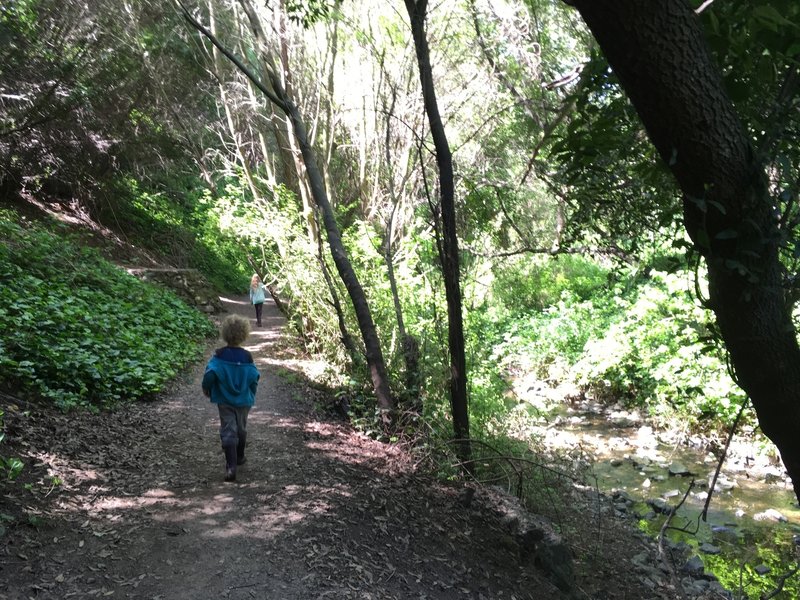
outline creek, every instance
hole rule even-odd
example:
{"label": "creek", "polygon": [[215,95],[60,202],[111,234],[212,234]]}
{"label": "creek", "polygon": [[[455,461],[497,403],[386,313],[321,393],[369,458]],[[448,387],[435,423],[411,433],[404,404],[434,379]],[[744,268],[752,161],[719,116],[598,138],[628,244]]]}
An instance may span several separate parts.
{"label": "creek", "polygon": [[[789,479],[777,457],[777,450],[767,441],[757,436],[734,437],[714,488],[706,520],[701,516],[717,466],[721,443],[681,431],[655,431],[638,413],[585,400],[574,404],[560,404],[540,421],[537,433],[548,449],[570,453],[588,464],[590,477],[596,480],[599,491],[614,498],[617,512],[636,520],[640,529],[657,537],[666,519],[673,512],[666,534],[666,544],[684,559],[686,571],[700,569],[718,579],[734,598],[759,598],[782,588],[772,599],[800,599],[800,574],[785,576],[797,567],[800,544],[800,510]],[[541,406],[532,412],[542,415]]]}

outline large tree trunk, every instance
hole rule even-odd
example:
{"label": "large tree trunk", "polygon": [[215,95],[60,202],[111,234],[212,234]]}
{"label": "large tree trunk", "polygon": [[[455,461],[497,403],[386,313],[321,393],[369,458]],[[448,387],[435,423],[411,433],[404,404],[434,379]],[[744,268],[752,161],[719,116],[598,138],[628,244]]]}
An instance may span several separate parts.
{"label": "large tree trunk", "polygon": [[419,66],[424,105],[428,118],[435,147],[439,178],[442,224],[444,240],[440,247],[440,257],[442,265],[448,311],[448,338],[451,364],[450,383],[451,406],[455,436],[460,441],[459,450],[460,459],[466,461],[470,458],[468,405],[467,400],[467,381],[460,284],[458,241],[456,227],[452,157],[439,111],[433,79],[425,27],[427,0],[404,0],[408,11]]}
{"label": "large tree trunk", "polygon": [[783,284],[784,271],[779,259],[780,230],[774,213],[764,169],[722,85],[719,71],[713,62],[696,15],[684,0],[572,0],[589,26],[639,114],[653,142],[674,175],[683,193],[685,228],[708,265],[710,301],[740,385],[750,395],[764,433],[776,444],[793,483],[796,496],[800,497],[800,350],[791,317],[791,304]]}

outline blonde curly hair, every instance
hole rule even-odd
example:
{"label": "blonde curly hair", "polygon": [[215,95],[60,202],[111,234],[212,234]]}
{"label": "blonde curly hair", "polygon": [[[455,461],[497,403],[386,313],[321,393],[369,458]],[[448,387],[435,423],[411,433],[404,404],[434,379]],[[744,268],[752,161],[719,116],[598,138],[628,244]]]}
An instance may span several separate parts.
{"label": "blonde curly hair", "polygon": [[231,314],[224,319],[221,325],[221,338],[230,346],[240,346],[249,336],[251,329],[249,320],[239,315]]}

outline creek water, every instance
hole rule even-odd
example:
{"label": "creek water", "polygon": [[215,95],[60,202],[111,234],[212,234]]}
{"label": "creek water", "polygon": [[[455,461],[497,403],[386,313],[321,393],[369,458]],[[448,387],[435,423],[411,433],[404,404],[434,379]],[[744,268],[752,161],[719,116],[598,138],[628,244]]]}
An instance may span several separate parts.
{"label": "creek water", "polygon": [[797,565],[800,540],[800,510],[789,480],[778,460],[776,450],[768,442],[742,438],[734,439],[713,491],[706,521],[701,516],[718,460],[708,449],[708,441],[679,431],[656,432],[635,412],[613,409],[588,401],[573,406],[562,405],[542,421],[538,434],[548,448],[578,455],[590,465],[589,471],[601,492],[615,497],[618,510],[638,520],[639,528],[657,536],[672,509],[676,509],[666,532],[670,544],[700,558],[707,573],[713,573],[728,589],[735,590],[733,598],[756,598],[782,588],[773,598],[800,599],[800,575],[781,578]]}

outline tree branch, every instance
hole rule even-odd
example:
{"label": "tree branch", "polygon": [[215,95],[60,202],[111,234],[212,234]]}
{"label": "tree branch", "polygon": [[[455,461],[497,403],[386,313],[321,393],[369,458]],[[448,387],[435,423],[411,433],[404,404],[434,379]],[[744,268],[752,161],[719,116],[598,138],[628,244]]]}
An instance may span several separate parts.
{"label": "tree branch", "polygon": [[228,49],[205,27],[191,14],[186,6],[179,0],[175,0],[185,20],[193,27],[203,35],[245,75],[272,102],[285,112],[289,110],[286,104],[265,85],[256,75],[256,74]]}
{"label": "tree branch", "polygon": [[710,6],[714,1],[715,0],[705,0],[695,11],[695,13],[699,15],[700,14]]}

